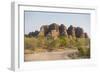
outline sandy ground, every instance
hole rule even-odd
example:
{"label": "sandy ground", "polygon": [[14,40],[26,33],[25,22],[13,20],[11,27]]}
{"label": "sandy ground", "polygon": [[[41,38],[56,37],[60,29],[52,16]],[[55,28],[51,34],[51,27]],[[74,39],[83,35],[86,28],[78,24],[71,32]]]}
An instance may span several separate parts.
{"label": "sandy ground", "polygon": [[24,60],[27,61],[35,61],[48,60],[56,60],[67,59],[71,59],[70,56],[76,56],[74,55],[78,53],[78,50],[66,50],[68,51],[55,52],[49,52],[41,53],[27,54],[24,55]]}

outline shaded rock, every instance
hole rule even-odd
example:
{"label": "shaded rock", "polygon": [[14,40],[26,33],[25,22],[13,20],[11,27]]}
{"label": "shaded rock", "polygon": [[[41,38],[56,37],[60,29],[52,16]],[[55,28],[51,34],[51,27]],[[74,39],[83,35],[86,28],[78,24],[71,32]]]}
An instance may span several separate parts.
{"label": "shaded rock", "polygon": [[31,32],[27,35],[30,37],[34,36],[32,37],[34,37],[38,36],[39,32],[39,31],[36,30],[35,32]]}
{"label": "shaded rock", "polygon": [[78,27],[76,27],[75,30],[75,34],[77,38],[85,37],[84,36],[84,32],[82,28]]}
{"label": "shaded rock", "polygon": [[53,37],[55,39],[59,36],[69,36],[79,38],[88,38],[88,36],[86,32],[85,34],[83,28],[79,27],[72,27],[74,26],[70,25],[67,30],[67,27],[63,24],[59,25],[55,23],[53,23],[49,25],[42,25],[40,29],[40,31],[31,32],[27,35],[24,36],[28,37],[27,36],[31,37],[31,36],[35,37],[39,35],[41,35],[47,37]]}
{"label": "shaded rock", "polygon": [[55,31],[59,32],[59,25],[55,23],[53,23],[49,25],[49,31],[48,29],[49,32],[53,30],[57,30]]}
{"label": "shaded rock", "polygon": [[47,25],[43,25],[42,27],[41,25],[40,32],[44,32],[45,37],[46,36],[49,30],[49,26]]}
{"label": "shaded rock", "polygon": [[75,36],[75,26],[74,28],[71,24],[71,27],[70,25],[67,31],[68,35],[71,36],[69,35],[74,36]]}
{"label": "shaded rock", "polygon": [[34,32],[29,32],[28,36],[30,37],[34,36]]}
{"label": "shaded rock", "polygon": [[67,30],[66,32],[67,29],[65,25],[63,24],[62,23],[59,27],[59,28],[60,35],[64,36],[62,35],[67,36]]}
{"label": "shaded rock", "polygon": [[51,38],[52,36],[55,40],[59,35],[59,25],[55,23],[53,23],[49,25],[49,30],[47,31],[51,34]]}
{"label": "shaded rock", "polygon": [[37,36],[39,33],[39,31],[35,31],[34,34],[34,36]]}

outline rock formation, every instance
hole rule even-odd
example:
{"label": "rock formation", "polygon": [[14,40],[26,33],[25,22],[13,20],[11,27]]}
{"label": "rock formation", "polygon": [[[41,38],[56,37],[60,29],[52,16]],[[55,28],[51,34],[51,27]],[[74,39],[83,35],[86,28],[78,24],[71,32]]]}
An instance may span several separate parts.
{"label": "rock formation", "polygon": [[76,27],[75,30],[75,36],[78,38],[84,37],[84,32],[82,28],[78,27]]}
{"label": "rock formation", "polygon": [[55,23],[53,23],[49,25],[49,29],[48,32],[52,32],[50,31],[55,30],[58,32],[59,32],[59,25]]}
{"label": "rock formation", "polygon": [[74,38],[75,34],[75,27],[74,27],[71,25],[70,25],[67,31],[67,32],[69,36],[73,36]]}
{"label": "rock formation", "polygon": [[32,37],[34,37],[38,36],[39,32],[39,31],[36,30],[35,32],[31,32],[27,35],[30,37],[34,36]]}
{"label": "rock formation", "polygon": [[65,25],[63,24],[62,23],[59,27],[59,31],[61,36],[67,36],[67,30],[66,32],[67,29]]}
{"label": "rock formation", "polygon": [[48,33],[46,35],[53,37],[55,40],[59,35],[59,25],[55,23],[53,23],[49,25]]}
{"label": "rock formation", "polygon": [[49,26],[47,25],[43,25],[42,27],[41,25],[40,32],[44,32],[44,35],[45,37],[48,32]]}
{"label": "rock formation", "polygon": [[83,28],[79,27],[73,27],[71,24],[68,28],[67,30],[67,28],[64,24],[58,25],[60,24],[53,23],[49,25],[42,25],[40,29],[40,31],[31,32],[27,35],[35,37],[39,35],[46,36],[44,37],[49,37],[49,36],[54,38],[55,39],[59,36],[70,36],[78,38],[88,38],[88,34],[85,32],[84,32]]}

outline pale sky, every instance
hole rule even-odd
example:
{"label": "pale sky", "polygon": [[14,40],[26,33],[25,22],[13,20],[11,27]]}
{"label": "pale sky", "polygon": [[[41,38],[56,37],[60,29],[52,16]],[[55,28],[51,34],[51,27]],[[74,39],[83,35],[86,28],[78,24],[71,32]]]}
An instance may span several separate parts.
{"label": "pale sky", "polygon": [[76,27],[82,27],[84,30],[84,32],[87,32],[90,37],[90,14],[86,14],[82,13],[84,14],[80,13],[82,14],[76,13],[64,13],[50,12],[40,12],[36,11],[38,12],[34,11],[36,12],[32,11],[24,11],[24,16],[25,14],[24,20],[25,18],[24,22],[25,26],[25,34],[29,34],[28,33],[33,31],[34,32],[36,30],[38,30],[39,32],[41,25],[48,25],[52,23],[63,24],[68,28],[71,24],[72,25]]}

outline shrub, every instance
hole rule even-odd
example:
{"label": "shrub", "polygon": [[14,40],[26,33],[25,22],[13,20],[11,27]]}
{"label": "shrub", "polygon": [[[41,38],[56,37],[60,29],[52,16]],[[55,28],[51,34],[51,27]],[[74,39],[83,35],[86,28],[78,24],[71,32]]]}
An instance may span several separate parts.
{"label": "shrub", "polygon": [[84,56],[84,48],[80,47],[78,47],[79,52],[80,56]]}
{"label": "shrub", "polygon": [[89,46],[90,44],[90,40],[87,38],[78,38],[76,39],[77,43],[76,41],[77,45],[75,46]]}
{"label": "shrub", "polygon": [[37,42],[36,38],[30,37],[32,38],[25,37],[24,42],[24,48],[26,49],[30,49],[35,50],[33,49],[37,47],[37,43],[35,42]]}
{"label": "shrub", "polygon": [[90,48],[82,47],[78,47],[79,52],[79,56],[82,57],[89,58],[90,56]]}
{"label": "shrub", "polygon": [[60,45],[59,40],[60,39],[55,39],[57,40],[52,40],[50,44],[51,48],[59,48]]}
{"label": "shrub", "polygon": [[61,49],[62,47],[62,49],[66,48],[69,44],[69,39],[65,36],[61,36],[56,39],[55,40],[51,38],[47,40],[46,44],[47,44],[48,49],[51,51],[52,50]]}
{"label": "shrub", "polygon": [[64,47],[64,48],[69,46],[69,39],[65,36],[60,36],[59,39],[60,47]]}
{"label": "shrub", "polygon": [[76,37],[69,36],[67,39],[69,40],[68,44],[69,42],[68,47],[70,48],[72,48],[76,47],[77,41],[76,42]]}
{"label": "shrub", "polygon": [[43,36],[38,36],[37,39],[37,47],[42,47],[43,49],[46,44],[46,38]]}

